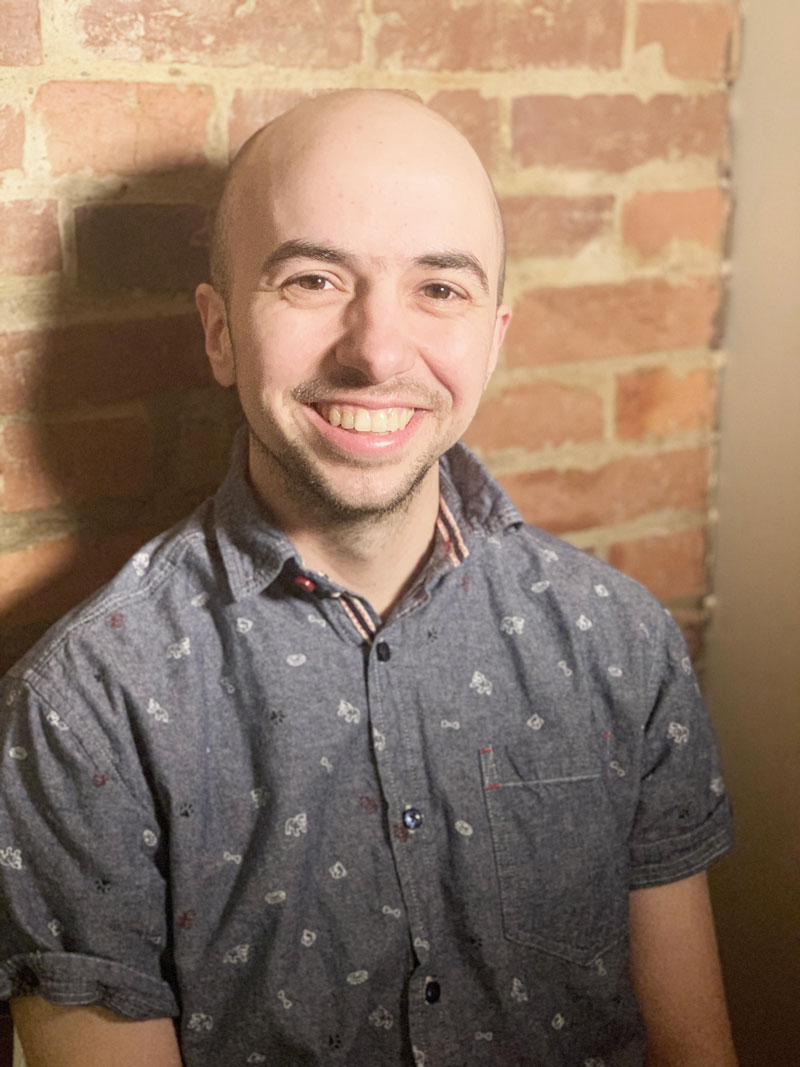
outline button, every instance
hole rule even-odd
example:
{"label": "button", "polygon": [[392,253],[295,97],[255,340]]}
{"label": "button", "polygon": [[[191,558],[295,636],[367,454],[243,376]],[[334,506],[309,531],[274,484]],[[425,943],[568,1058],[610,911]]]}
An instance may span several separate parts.
{"label": "button", "polygon": [[294,579],[295,584],[309,593],[313,593],[315,591],[316,587],[315,583],[309,578],[304,575],[297,575]]}
{"label": "button", "polygon": [[403,814],[403,821],[405,826],[410,830],[416,830],[422,825],[423,819],[422,813],[417,809],[412,807],[405,810]]}
{"label": "button", "polygon": [[425,998],[428,1004],[434,1004],[439,1001],[441,994],[441,988],[439,982],[434,980],[429,980],[426,985],[425,990]]}
{"label": "button", "polygon": [[388,661],[391,657],[391,652],[389,647],[385,642],[381,641],[377,645],[376,651],[378,660],[382,662]]}

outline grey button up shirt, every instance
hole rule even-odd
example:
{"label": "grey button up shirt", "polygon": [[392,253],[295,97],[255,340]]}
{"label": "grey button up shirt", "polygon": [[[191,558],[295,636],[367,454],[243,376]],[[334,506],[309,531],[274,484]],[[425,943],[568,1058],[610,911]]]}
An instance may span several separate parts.
{"label": "grey button up shirt", "polygon": [[730,846],[729,812],[712,736],[682,640],[671,618],[641,587],[589,556],[529,526],[469,452],[458,445],[441,462],[441,506],[432,555],[419,580],[383,626],[370,605],[319,574],[305,572],[289,541],[268,523],[245,475],[245,441],[240,440],[228,480],[185,523],[146,546],[103,591],[58,624],[7,677],[0,693],[3,787],[0,808],[0,983],[5,997],[37,992],[60,1004],[99,1004],[134,1019],[175,1015],[186,1067],[267,1065],[625,1067],[643,1062],[644,1036],[628,978],[627,907],[629,889],[667,883],[698,872]]}

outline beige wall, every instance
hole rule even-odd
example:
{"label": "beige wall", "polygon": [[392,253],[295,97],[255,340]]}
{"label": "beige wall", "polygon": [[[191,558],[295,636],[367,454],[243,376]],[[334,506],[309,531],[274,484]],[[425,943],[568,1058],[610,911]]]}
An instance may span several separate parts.
{"label": "beige wall", "polygon": [[745,12],[742,70],[735,97],[734,183],[737,195],[733,253],[734,274],[727,332],[728,365],[723,392],[717,553],[714,580],[717,603],[708,646],[706,691],[722,743],[739,828],[736,851],[714,872],[713,883],[730,1003],[743,1067],[792,1067],[800,1063],[800,615],[800,165],[800,7],[795,0],[750,0]]}

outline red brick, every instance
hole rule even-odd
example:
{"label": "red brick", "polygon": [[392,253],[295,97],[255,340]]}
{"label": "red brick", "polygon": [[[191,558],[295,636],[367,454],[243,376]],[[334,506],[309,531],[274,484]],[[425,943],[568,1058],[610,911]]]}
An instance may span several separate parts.
{"label": "red brick", "polygon": [[702,594],[706,585],[706,538],[704,529],[692,529],[659,536],[653,536],[612,544],[609,553],[609,562],[644,585],[658,598],[665,601],[681,597]]}
{"label": "red brick", "polygon": [[714,344],[721,293],[720,282],[714,278],[703,278],[678,286],[658,278],[571,288],[552,288],[530,291],[519,300],[506,348],[506,360],[509,365],[534,365],[581,360],[592,360]]}
{"label": "red brick", "polygon": [[444,90],[435,94],[428,102],[429,106],[449,121],[470,141],[487,169],[491,170],[497,166],[499,151],[499,128],[500,122],[498,102],[494,99],[485,99],[475,90]]}
{"label": "red brick", "polygon": [[234,96],[229,119],[229,141],[230,157],[234,155],[245,141],[257,130],[309,95],[296,90],[281,90],[265,89],[263,90],[237,90]]}
{"label": "red brick", "polygon": [[241,66],[253,63],[281,67],[340,68],[361,59],[360,3],[356,0],[295,0],[290,5],[281,0],[262,0],[225,4],[194,0],[172,0],[168,5],[161,0],[89,0],[79,5],[85,48],[107,58],[130,61],[199,63],[220,66]]}
{"label": "red brick", "polygon": [[153,531],[140,529],[97,540],[71,537],[39,542],[25,549],[0,555],[0,616],[4,624],[23,625],[34,621],[54,619],[70,609],[110,579],[136,550],[151,536]]}
{"label": "red brick", "polygon": [[14,424],[7,426],[0,440],[0,464],[3,480],[0,502],[8,511],[16,512],[97,498],[136,498],[144,495],[150,485],[151,467],[151,438],[148,424],[142,419],[122,418],[115,419],[46,424]]}
{"label": "red brick", "polygon": [[25,139],[25,121],[22,112],[10,106],[0,106],[0,170],[15,169],[21,169],[23,165],[23,158]]}
{"label": "red brick", "polygon": [[657,2],[638,4],[638,20],[636,32],[636,47],[641,48],[654,43],[661,45],[664,67],[669,73],[678,77],[700,79],[720,79],[729,75],[732,38],[737,16],[735,5],[731,3],[706,3]]}
{"label": "red brick", "polygon": [[572,255],[578,252],[592,239],[608,232],[611,226],[615,200],[612,196],[563,197],[561,196],[507,196],[499,202],[506,236],[507,253],[512,256],[527,256],[534,255],[551,256]]}
{"label": "red brick", "polygon": [[674,160],[696,155],[717,157],[727,152],[727,96],[719,92],[709,96],[686,97],[674,95],[659,95],[646,102],[627,94],[615,96],[596,94],[575,98],[564,96],[526,96],[513,101],[512,130],[515,157],[524,165],[564,166],[622,172],[652,160]]}
{"label": "red brick", "polygon": [[130,290],[154,292],[192,292],[198,283],[208,279],[208,254],[210,219],[208,209],[194,204],[85,204],[76,210],[75,217],[79,283],[101,294]]}
{"label": "red brick", "polygon": [[48,411],[85,405],[104,405],[173,390],[183,390],[207,386],[210,380],[202,332],[197,316],[189,314],[173,317],[117,322],[95,322],[39,332],[23,331],[0,334],[0,414],[12,414],[23,410]]}
{"label": "red brick", "polygon": [[518,446],[533,449],[562,444],[568,441],[581,442],[601,439],[603,434],[603,415],[601,398],[590,390],[549,382],[543,382],[510,387],[504,392],[484,399],[465,437],[466,442],[490,449]]}
{"label": "red brick", "polygon": [[55,201],[21,201],[0,202],[0,232],[4,236],[0,248],[0,272],[9,274],[28,275],[60,270],[62,265],[57,215],[57,205]]}
{"label": "red brick", "polygon": [[37,91],[33,106],[44,122],[48,161],[54,174],[88,171],[98,174],[136,174],[201,165],[205,162],[206,128],[214,103],[213,91],[205,86],[181,86],[97,81],[93,82],[48,82]]}
{"label": "red brick", "polygon": [[617,384],[616,422],[617,436],[623,439],[637,439],[649,434],[662,435],[709,428],[714,424],[716,400],[716,381],[714,373],[708,369],[696,369],[683,376],[671,373],[666,367],[639,370],[620,377]]}
{"label": "red brick", "polygon": [[629,457],[614,461],[594,471],[568,470],[550,470],[504,475],[500,480],[528,521],[557,534],[626,521],[648,513],[677,509],[703,510],[706,506],[710,456],[705,448],[664,453],[646,457]]}
{"label": "red brick", "polygon": [[2,23],[2,31],[0,35],[0,65],[6,66],[29,65],[39,65],[42,61],[38,0],[3,0]]}
{"label": "red brick", "polygon": [[531,68],[535,66],[613,68],[619,67],[621,61],[625,8],[624,0],[527,0],[510,3],[505,0],[487,0],[475,3],[432,3],[428,0],[373,0],[373,9],[382,19],[376,38],[377,64],[394,69],[408,67],[432,71],[473,69],[483,71]]}
{"label": "red brick", "polygon": [[729,199],[721,189],[714,187],[701,189],[647,192],[637,192],[622,208],[622,234],[624,242],[645,257],[657,256],[665,251],[673,241],[692,242],[717,251],[722,250],[729,209]]}

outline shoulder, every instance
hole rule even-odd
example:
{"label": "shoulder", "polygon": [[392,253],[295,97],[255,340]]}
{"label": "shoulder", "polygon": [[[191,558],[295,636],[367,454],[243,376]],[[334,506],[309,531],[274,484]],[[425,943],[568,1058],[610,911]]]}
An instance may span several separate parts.
{"label": "shoulder", "polygon": [[210,578],[215,568],[213,544],[212,501],[206,501],[182,522],[143,545],[107,584],[56,622],[44,635],[11,669],[3,681],[6,687],[30,686],[45,691],[53,685],[57,690],[69,678],[68,687],[74,689],[75,682],[99,663],[124,659],[136,649],[143,652],[164,630],[163,619],[170,615],[170,606],[191,597],[194,588],[198,604],[205,603]]}
{"label": "shoulder", "polygon": [[471,558],[473,583],[478,591],[475,608],[484,618],[487,611],[500,615],[494,622],[505,632],[513,629],[532,664],[553,661],[562,671],[575,670],[593,686],[636,695],[637,703],[653,701],[664,678],[691,668],[682,635],[671,615],[644,587],[605,562],[540,529],[519,523],[472,545]]}
{"label": "shoulder", "polygon": [[603,561],[554,535],[524,522],[518,510],[500,485],[468,448],[459,444],[447,453],[441,469],[442,494],[447,497],[469,548],[473,575],[482,572],[491,585],[503,584],[510,590],[519,590],[538,599],[552,615],[577,613],[591,621],[590,608],[604,617],[607,626],[614,622],[623,627],[643,623],[649,631],[660,634],[670,625],[663,607],[644,587]]}
{"label": "shoulder", "polygon": [[607,618],[616,618],[623,622],[647,621],[662,633],[669,614],[660,602],[642,585],[604,561],[554,535],[535,527],[521,523],[509,527],[500,534],[488,538],[480,556],[480,564],[490,573],[501,573],[505,580],[515,582],[534,597],[543,598],[550,607],[565,612],[575,611],[588,612],[593,608]]}

